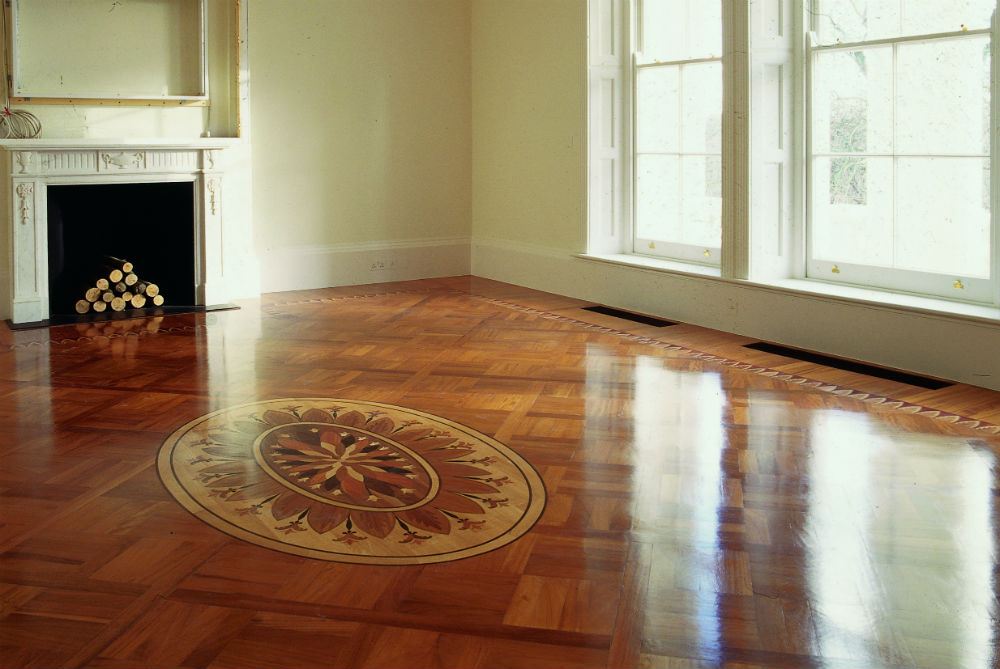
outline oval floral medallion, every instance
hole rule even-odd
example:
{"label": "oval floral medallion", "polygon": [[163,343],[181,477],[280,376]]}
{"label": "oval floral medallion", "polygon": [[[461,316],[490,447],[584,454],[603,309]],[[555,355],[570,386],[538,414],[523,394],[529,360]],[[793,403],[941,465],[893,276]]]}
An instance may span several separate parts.
{"label": "oval floral medallion", "polygon": [[300,398],[258,402],[216,411],[193,420],[170,435],[159,450],[159,475],[172,495],[193,514],[231,536],[283,552],[326,560],[373,564],[419,564],[452,560],[491,551],[522,536],[538,519],[546,502],[543,484],[535,469],[511,449],[480,433],[446,419],[404,407],[342,399]]}

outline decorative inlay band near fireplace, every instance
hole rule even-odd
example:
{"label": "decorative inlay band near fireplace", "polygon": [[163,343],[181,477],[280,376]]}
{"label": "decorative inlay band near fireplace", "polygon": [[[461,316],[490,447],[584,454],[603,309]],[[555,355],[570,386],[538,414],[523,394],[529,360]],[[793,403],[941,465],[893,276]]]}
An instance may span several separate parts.
{"label": "decorative inlay band near fireplace", "polygon": [[[223,258],[229,256],[231,266],[251,266],[252,248],[247,240],[252,238],[247,215],[225,220],[224,193],[226,180],[225,149],[239,146],[239,140],[222,138],[178,141],[150,140],[141,142],[100,140],[5,140],[0,145],[10,155],[3,162],[8,203],[11,277],[8,289],[11,319],[14,324],[46,321],[50,315],[48,213],[50,187],[122,184],[191,183],[193,195],[193,233],[189,221],[175,231],[161,221],[162,236],[181,235],[191,239],[191,258],[194,304],[205,305],[226,302],[256,293],[256,289],[242,286],[233,291],[233,281],[225,276]],[[108,225],[113,224],[114,207],[108,207]],[[103,212],[95,211],[93,215],[99,219]]]}

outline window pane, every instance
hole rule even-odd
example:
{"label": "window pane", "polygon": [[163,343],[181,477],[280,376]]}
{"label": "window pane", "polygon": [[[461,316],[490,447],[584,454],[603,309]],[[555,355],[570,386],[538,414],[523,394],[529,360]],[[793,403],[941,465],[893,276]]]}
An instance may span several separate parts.
{"label": "window pane", "polygon": [[[856,42],[898,35],[900,28],[899,10],[901,0],[814,0],[813,28],[822,44],[831,44],[841,42]],[[934,1],[935,6],[941,4]]]}
{"label": "window pane", "polygon": [[682,204],[682,217],[680,234],[669,239],[681,243],[710,247],[717,247],[721,245],[721,158],[701,156],[686,156],[681,159],[683,197]]}
{"label": "window pane", "polygon": [[721,159],[713,156],[672,156],[649,155],[637,157],[636,192],[636,238],[709,247],[719,247],[721,238]]}
{"label": "window pane", "polygon": [[[884,157],[848,158],[844,159],[822,157],[814,159],[811,174],[813,194],[811,237],[812,257],[823,260],[890,267],[892,259],[892,197],[893,187],[892,158]],[[846,166],[835,164],[837,160],[854,161],[855,172],[845,171]],[[860,179],[864,189],[852,191],[852,182]]]}
{"label": "window pane", "polygon": [[988,160],[975,158],[898,158],[897,163],[897,187],[900,194],[896,207],[896,227],[894,241],[896,255],[895,266],[904,269],[987,278],[990,273],[990,223],[989,198],[984,196],[984,171],[988,169]]}
{"label": "window pane", "polygon": [[[992,268],[991,159],[991,37],[962,31],[989,28],[997,0],[957,0],[947,3],[924,0],[811,0],[813,25],[824,45],[920,35],[919,39],[858,48],[816,50],[810,63],[809,120],[809,259],[868,268],[849,272],[850,279],[900,289],[935,292],[959,277],[989,279]],[[945,38],[925,36],[951,32],[958,34]]]}
{"label": "window pane", "polygon": [[643,239],[674,240],[680,233],[681,228],[680,215],[680,158],[676,156],[645,155],[636,157],[636,236]]}
{"label": "window pane", "polygon": [[896,154],[989,154],[989,124],[990,74],[989,37],[979,37],[900,44],[897,48],[896,116],[897,120]]}
{"label": "window pane", "polygon": [[688,0],[688,50],[691,57],[722,57],[722,0]]}
{"label": "window pane", "polygon": [[858,51],[837,51],[816,53],[813,73],[812,140],[814,153],[853,153],[857,152],[892,153],[892,47],[877,47]]}
{"label": "window pane", "polygon": [[813,25],[821,44],[833,44],[837,42],[855,42],[901,36],[942,33],[962,30],[963,25],[970,30],[989,27],[992,12],[996,4],[995,0],[951,0],[944,2],[929,0],[814,0]]}
{"label": "window pane", "polygon": [[650,62],[654,60],[667,61],[681,60],[688,57],[685,41],[686,26],[683,18],[687,4],[685,0],[641,0],[643,62]]}
{"label": "window pane", "polygon": [[861,157],[836,157],[830,159],[830,177],[829,181],[830,195],[830,204],[868,205],[867,170],[868,159]]}
{"label": "window pane", "polygon": [[680,121],[679,97],[680,73],[680,66],[662,66],[658,67],[639,69],[637,75],[636,144],[636,152],[675,152],[679,151],[678,140],[678,125]]}
{"label": "window pane", "polygon": [[658,60],[663,62],[697,58],[722,57],[722,0],[643,0],[641,7],[643,62]]}
{"label": "window pane", "polygon": [[962,30],[963,26],[969,30],[989,28],[992,14],[996,6],[996,0],[949,0],[945,2],[933,2],[926,0],[903,0],[902,21],[902,35],[929,34]]}
{"label": "window pane", "polygon": [[683,151],[687,153],[721,153],[722,72],[722,64],[718,62],[684,65],[681,73],[683,86],[682,133]]}

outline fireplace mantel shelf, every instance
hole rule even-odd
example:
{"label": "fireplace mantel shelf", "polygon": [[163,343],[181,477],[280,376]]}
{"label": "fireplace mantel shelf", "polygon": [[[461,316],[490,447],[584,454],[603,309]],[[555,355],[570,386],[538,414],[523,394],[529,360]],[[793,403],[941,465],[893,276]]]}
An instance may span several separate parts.
{"label": "fireplace mantel shelf", "polygon": [[125,150],[145,147],[168,149],[220,149],[232,147],[241,143],[243,139],[231,137],[199,137],[197,138],[44,138],[22,139],[0,139],[0,148],[12,151],[94,149]]}

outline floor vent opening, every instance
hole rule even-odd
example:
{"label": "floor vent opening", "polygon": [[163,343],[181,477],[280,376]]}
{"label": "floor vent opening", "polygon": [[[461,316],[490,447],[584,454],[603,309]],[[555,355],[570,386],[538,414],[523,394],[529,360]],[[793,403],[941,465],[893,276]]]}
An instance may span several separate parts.
{"label": "floor vent opening", "polygon": [[583,307],[583,310],[610,316],[639,323],[656,327],[663,327],[676,325],[676,323],[653,317],[604,306],[596,305],[598,306]]}
{"label": "floor vent opening", "polygon": [[931,390],[936,390],[955,385],[949,382],[917,375],[824,355],[763,342],[757,342],[743,346],[746,348],[822,365],[915,386]]}

